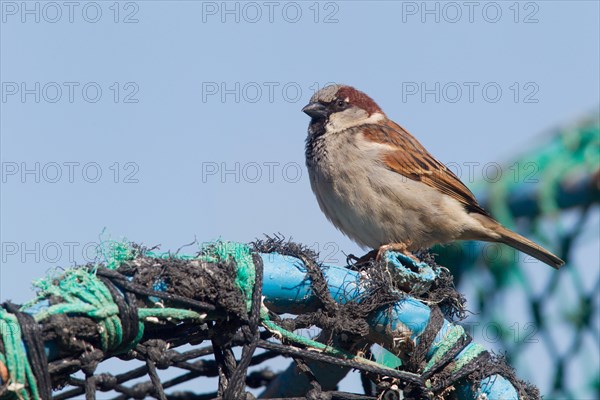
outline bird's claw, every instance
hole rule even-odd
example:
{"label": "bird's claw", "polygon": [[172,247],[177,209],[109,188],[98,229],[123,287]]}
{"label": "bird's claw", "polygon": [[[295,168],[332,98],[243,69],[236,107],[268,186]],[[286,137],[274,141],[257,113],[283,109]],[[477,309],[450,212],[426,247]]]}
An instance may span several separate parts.
{"label": "bird's claw", "polygon": [[381,245],[377,251],[376,261],[381,261],[385,259],[386,253],[391,251],[399,253],[407,257],[417,264],[421,262],[418,258],[409,251],[406,244],[402,243],[390,243],[392,244]]}

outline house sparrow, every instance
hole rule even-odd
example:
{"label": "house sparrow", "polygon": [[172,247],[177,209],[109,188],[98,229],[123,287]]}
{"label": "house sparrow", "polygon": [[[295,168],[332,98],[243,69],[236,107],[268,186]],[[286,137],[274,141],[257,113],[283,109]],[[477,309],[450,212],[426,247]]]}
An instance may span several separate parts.
{"label": "house sparrow", "polygon": [[302,110],[311,117],[306,144],[306,162],[312,187],[321,209],[334,225],[361,246],[383,251],[394,249],[406,254],[438,244],[459,240],[476,240],[505,243],[557,269],[564,264],[563,260],[535,243],[504,227],[480,206],[472,193],[451,170],[435,158],[408,132],[390,119],[370,97],[350,86],[332,85],[319,90]]}

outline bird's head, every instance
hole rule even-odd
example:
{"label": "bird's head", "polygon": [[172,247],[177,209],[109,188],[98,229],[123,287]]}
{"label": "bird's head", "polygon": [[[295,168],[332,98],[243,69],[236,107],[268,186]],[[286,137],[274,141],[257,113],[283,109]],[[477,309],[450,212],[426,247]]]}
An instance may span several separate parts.
{"label": "bird's head", "polygon": [[365,124],[376,123],[385,118],[385,115],[378,105],[366,94],[350,86],[344,85],[329,85],[316,92],[311,98],[309,104],[304,107],[302,111],[311,117],[311,125],[314,124],[322,126],[329,132],[333,133]]}

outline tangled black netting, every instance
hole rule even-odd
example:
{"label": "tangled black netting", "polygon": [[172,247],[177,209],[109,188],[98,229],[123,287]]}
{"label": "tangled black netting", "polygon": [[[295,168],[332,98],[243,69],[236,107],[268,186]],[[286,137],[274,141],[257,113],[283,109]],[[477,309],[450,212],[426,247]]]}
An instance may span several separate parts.
{"label": "tangled black netting", "polygon": [[[318,263],[318,255],[305,247],[276,236],[251,243],[256,274],[249,313],[243,294],[236,285],[236,266],[234,260],[203,261],[176,257],[158,258],[148,256],[146,249],[135,245],[136,255],[114,270],[95,266],[96,273],[109,290],[119,308],[125,338],[132,343],[138,334],[138,310],[161,303],[165,307],[173,307],[220,316],[200,323],[189,321],[162,321],[147,325],[139,344],[129,349],[127,343],[109,352],[102,352],[97,323],[90,318],[66,314],[49,317],[37,325],[28,320],[20,325],[26,334],[29,360],[40,388],[41,398],[50,398],[51,389],[63,391],[51,397],[57,400],[85,397],[94,400],[98,391],[112,393],[115,399],[139,399],[149,397],[160,399],[251,399],[255,397],[246,389],[268,386],[280,375],[266,368],[248,373],[248,369],[281,355],[293,358],[299,372],[309,378],[310,388],[303,398],[314,400],[345,399],[393,399],[454,398],[454,385],[467,380],[476,386],[482,379],[497,374],[509,379],[524,399],[540,399],[538,389],[518,379],[502,358],[485,352],[457,371],[453,359],[471,342],[467,334],[425,373],[426,354],[445,319],[462,319],[465,314],[465,300],[454,288],[451,274],[426,254],[420,258],[439,272],[439,277],[427,290],[407,287],[405,282],[398,283],[393,270],[374,260],[356,268],[367,277],[365,294],[355,300],[342,303],[335,301],[330,294],[323,272],[326,267]],[[371,344],[365,340],[371,330],[367,319],[373,312],[389,307],[408,294],[431,306],[431,318],[417,344],[401,334],[394,338],[394,350],[405,361],[401,369],[394,370],[313,351],[275,336],[281,343],[272,340],[274,333],[261,327],[263,262],[258,253],[277,253],[300,259],[318,304],[314,310],[286,318],[269,311],[269,318],[287,332],[316,326],[321,331],[318,340],[349,352],[370,355]],[[314,361],[360,371],[365,395],[323,389],[307,363]],[[142,361],[143,365],[120,374],[96,373],[98,365],[111,357]],[[200,377],[218,377],[218,386],[208,393],[167,390]],[[43,366],[44,342],[53,342],[57,353],[52,361]],[[168,380],[161,379],[158,370],[173,367],[186,371]],[[24,320],[25,316],[15,306],[4,304],[3,308]],[[183,351],[175,350],[186,344],[197,346],[205,342],[211,345]],[[9,392],[6,384],[0,388],[0,400]],[[233,350],[241,347],[241,357],[236,357]],[[164,283],[162,290],[157,290],[156,281]],[[53,298],[50,303],[59,304],[63,299]],[[4,352],[4,345],[0,339],[0,352]],[[81,371],[84,378],[74,376]]]}

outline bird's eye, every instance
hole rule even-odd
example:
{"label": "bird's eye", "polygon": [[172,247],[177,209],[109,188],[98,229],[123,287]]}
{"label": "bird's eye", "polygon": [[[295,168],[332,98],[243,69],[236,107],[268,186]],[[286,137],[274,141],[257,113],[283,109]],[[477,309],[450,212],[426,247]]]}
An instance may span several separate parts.
{"label": "bird's eye", "polygon": [[343,100],[342,99],[338,99],[336,104],[339,108],[343,108],[345,107],[347,103]]}

